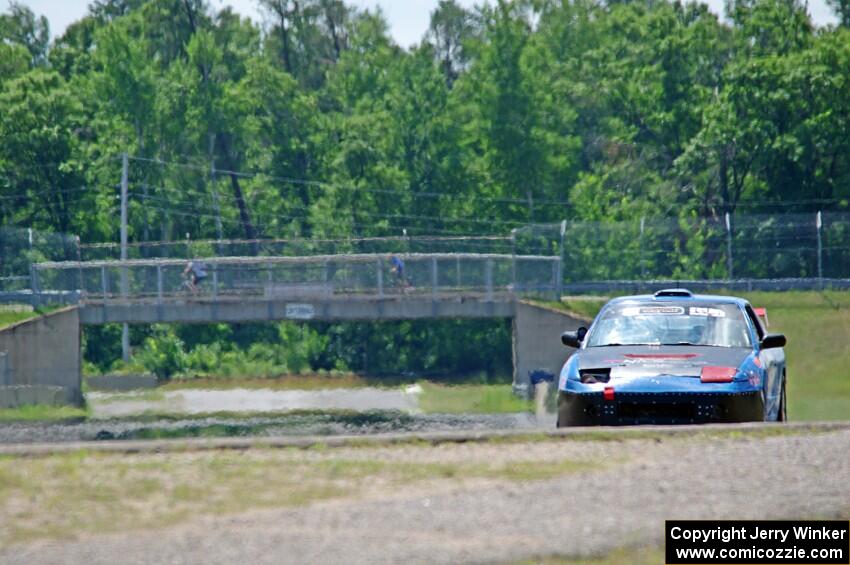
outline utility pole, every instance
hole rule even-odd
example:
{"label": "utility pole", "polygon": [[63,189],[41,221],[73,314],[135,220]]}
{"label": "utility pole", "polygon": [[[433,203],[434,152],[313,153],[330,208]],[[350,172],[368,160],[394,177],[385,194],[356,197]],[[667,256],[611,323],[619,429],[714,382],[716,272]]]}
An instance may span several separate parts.
{"label": "utility pole", "polygon": [[214,207],[217,235],[219,242],[223,239],[223,233],[219,197],[216,186],[216,173],[214,161],[214,156],[215,134],[210,134],[209,139],[210,173],[210,180]]}
{"label": "utility pole", "polygon": [[[127,260],[128,225],[128,154],[124,151],[122,159],[121,194],[120,217],[120,257],[122,262]],[[129,328],[127,323],[124,323],[122,329],[122,358],[125,363],[129,363]],[[121,273],[121,289],[123,297],[126,299],[128,292],[128,275],[126,266],[122,266]]]}

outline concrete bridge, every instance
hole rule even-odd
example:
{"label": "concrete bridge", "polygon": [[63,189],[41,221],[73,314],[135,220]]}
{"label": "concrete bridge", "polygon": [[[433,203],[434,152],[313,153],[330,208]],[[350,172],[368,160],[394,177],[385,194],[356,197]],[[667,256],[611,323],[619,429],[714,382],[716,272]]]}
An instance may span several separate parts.
{"label": "concrete bridge", "polygon": [[[560,343],[560,334],[587,322],[577,316],[536,305],[527,300],[536,297],[554,297],[560,295],[561,265],[558,256],[457,253],[434,253],[426,254],[398,254],[406,266],[403,280],[389,270],[389,254],[324,255],[304,257],[220,257],[197,259],[205,264],[209,276],[195,293],[182,285],[182,274],[187,264],[186,260],[166,259],[43,263],[32,266],[32,297],[35,304],[59,300],[75,304],[78,326],[112,323],[230,323],[283,320],[310,321],[369,321],[438,318],[510,318],[513,324],[514,387],[518,394],[528,394],[530,372],[542,369],[556,375],[568,353]],[[79,334],[67,336],[79,344]],[[79,376],[79,359],[72,368]],[[52,367],[51,372],[62,372],[61,367]]]}

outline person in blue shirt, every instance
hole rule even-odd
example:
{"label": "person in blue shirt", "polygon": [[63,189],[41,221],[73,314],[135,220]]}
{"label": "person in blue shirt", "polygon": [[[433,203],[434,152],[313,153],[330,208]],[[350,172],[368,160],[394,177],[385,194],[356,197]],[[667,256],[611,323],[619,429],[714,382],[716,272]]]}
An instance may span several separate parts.
{"label": "person in blue shirt", "polygon": [[403,260],[392,254],[389,259],[391,270],[395,278],[396,284],[400,284],[404,288],[408,287],[409,283],[405,274],[405,266]]}

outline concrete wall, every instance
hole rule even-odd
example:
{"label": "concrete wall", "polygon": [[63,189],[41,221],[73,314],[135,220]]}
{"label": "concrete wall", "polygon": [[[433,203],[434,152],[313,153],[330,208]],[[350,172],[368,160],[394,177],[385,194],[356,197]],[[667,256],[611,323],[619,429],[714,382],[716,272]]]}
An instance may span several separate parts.
{"label": "concrete wall", "polygon": [[0,353],[5,352],[5,358],[0,365],[0,369],[5,368],[4,375],[0,379],[0,383],[14,387],[63,387],[65,403],[78,405],[82,403],[81,382],[81,370],[80,323],[77,309],[72,307],[0,329]]}
{"label": "concrete wall", "polygon": [[15,386],[0,386],[0,408],[14,408],[25,405],[63,405],[67,404],[67,393],[65,387],[58,386],[38,385],[17,385]]}
{"label": "concrete wall", "polygon": [[530,385],[529,374],[533,371],[542,369],[554,375],[556,383],[562,366],[573,350],[564,346],[560,338],[564,331],[576,329],[581,326],[589,327],[591,320],[574,314],[525,302],[519,301],[516,305],[515,315],[513,319],[513,342],[514,390],[518,395],[530,397],[532,392]]}

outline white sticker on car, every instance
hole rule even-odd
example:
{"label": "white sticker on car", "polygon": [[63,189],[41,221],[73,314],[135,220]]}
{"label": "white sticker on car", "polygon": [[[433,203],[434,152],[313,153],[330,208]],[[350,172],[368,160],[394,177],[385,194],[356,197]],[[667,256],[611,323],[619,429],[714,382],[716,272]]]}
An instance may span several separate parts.
{"label": "white sticker on car", "polygon": [[694,316],[721,317],[726,317],[726,313],[722,309],[706,307],[690,307],[689,311],[689,315]]}
{"label": "white sticker on car", "polygon": [[649,315],[684,315],[684,308],[677,306],[639,306],[637,307],[627,307],[622,309],[622,315],[626,316]]}

